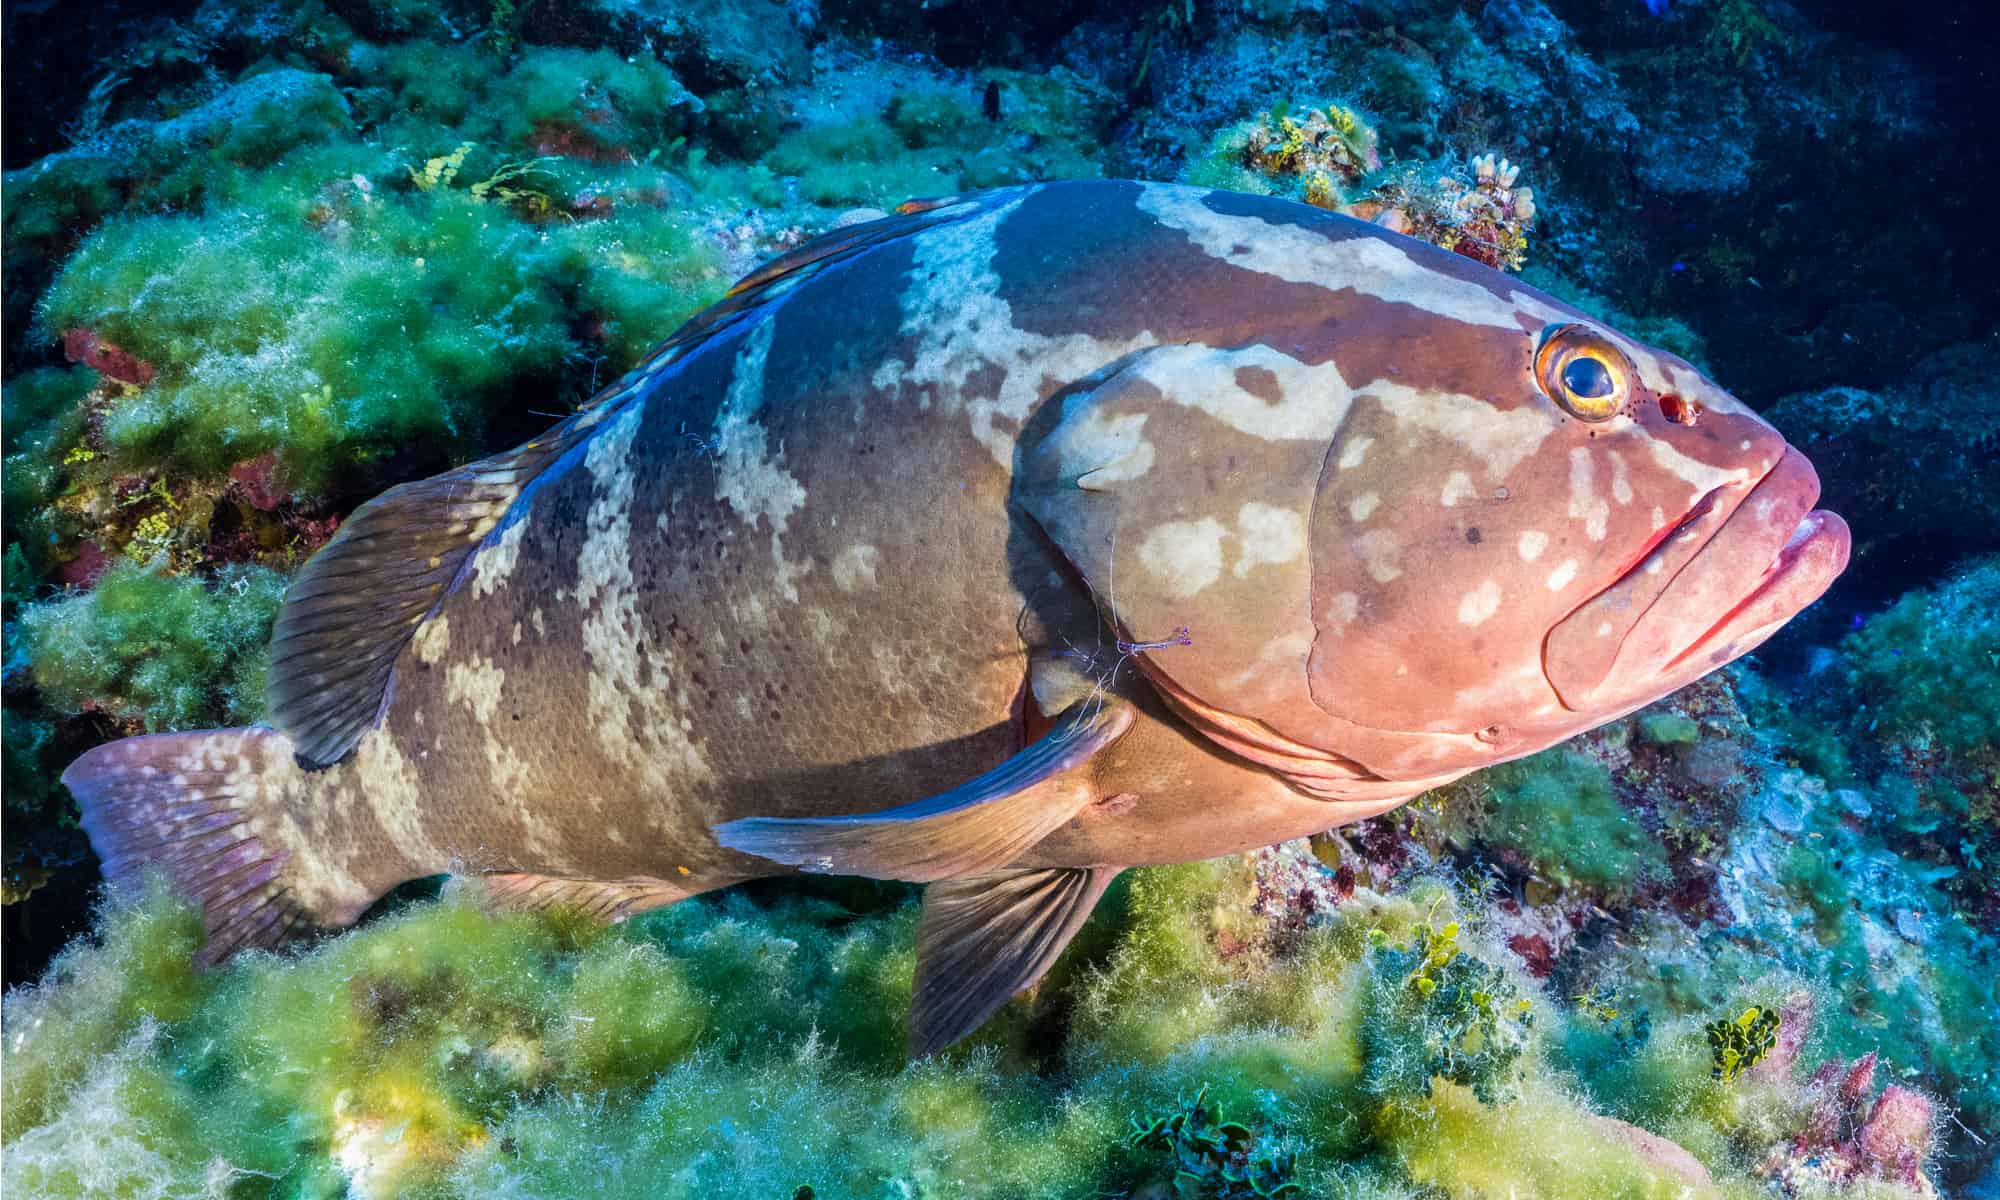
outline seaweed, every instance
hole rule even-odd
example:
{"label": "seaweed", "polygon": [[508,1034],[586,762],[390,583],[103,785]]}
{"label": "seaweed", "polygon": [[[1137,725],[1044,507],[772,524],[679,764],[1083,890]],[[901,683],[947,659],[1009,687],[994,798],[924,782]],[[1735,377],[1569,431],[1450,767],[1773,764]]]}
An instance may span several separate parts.
{"label": "seaweed", "polygon": [[1620,802],[1608,772],[1591,758],[1572,750],[1557,749],[1491,770],[1483,778],[1492,798],[1491,807],[1476,820],[1485,843],[1515,856],[1540,878],[1567,888],[1580,888],[1600,894],[1620,894],[1664,875],[1667,867],[1657,842]]}

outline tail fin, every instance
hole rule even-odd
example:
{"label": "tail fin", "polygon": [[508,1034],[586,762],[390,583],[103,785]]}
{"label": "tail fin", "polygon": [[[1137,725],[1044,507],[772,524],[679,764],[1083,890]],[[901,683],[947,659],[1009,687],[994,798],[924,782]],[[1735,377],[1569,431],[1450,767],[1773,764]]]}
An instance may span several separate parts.
{"label": "tail fin", "polygon": [[95,748],[77,759],[61,776],[80,804],[83,825],[113,887],[131,885],[150,867],[162,869],[177,888],[201,906],[208,939],[197,961],[214,965],[245,946],[273,947],[310,922],[309,914],[288,891],[283,876],[291,854],[264,832],[274,823],[259,819],[273,807],[274,778],[292,767],[289,740],[273,730],[250,728],[136,736]]}

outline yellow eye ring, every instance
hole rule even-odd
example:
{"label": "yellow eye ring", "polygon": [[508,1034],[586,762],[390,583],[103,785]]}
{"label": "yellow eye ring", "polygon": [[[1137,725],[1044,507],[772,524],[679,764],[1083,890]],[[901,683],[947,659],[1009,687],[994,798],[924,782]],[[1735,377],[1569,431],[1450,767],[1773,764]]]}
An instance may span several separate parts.
{"label": "yellow eye ring", "polygon": [[1537,386],[1571,415],[1588,422],[1603,422],[1623,410],[1629,398],[1632,372],[1625,355],[1607,339],[1579,323],[1551,327],[1538,349],[1534,365]]}

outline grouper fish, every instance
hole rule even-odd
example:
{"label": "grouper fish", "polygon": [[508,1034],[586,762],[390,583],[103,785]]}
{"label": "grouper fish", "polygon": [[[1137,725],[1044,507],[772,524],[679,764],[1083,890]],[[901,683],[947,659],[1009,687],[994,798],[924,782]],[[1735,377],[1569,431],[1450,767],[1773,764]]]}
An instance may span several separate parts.
{"label": "grouper fish", "polygon": [[1815,471],[1772,427],[1694,368],[1502,273],[1367,223],[1279,199],[1152,183],[1091,180],[926,200],[822,236],[754,272],[588,406],[515,450],[394,488],[360,509],[296,576],[273,631],[267,727],[136,736],[87,752],[64,775],[113,884],[157,866],[204,909],[207,960],[355,919],[393,885],[442,872],[481,876],[496,905],[577,907],[615,919],[762,875],[833,872],[925,883],[909,1039],[919,1055],[959,1040],[1049,967],[1121,868],[1221,856],[1364,819],[1469,771],[1534,752],[1666,695],[1755,647],[1822,592],[1847,563],[1846,525],[1820,510]]}

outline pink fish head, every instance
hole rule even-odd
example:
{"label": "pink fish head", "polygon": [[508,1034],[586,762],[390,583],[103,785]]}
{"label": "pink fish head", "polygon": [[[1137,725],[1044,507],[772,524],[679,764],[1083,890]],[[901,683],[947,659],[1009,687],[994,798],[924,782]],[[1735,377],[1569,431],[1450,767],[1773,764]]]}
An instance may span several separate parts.
{"label": "pink fish head", "polygon": [[1141,205],[1162,224],[1159,276],[1183,281],[1228,320],[1214,337],[1151,347],[1065,395],[1058,419],[1023,458],[1023,502],[1106,604],[1133,645],[1190,632],[1140,654],[1139,665],[1181,714],[1213,740],[1320,795],[1388,799],[1547,746],[1662,697],[1752,649],[1823,592],[1848,561],[1849,533],[1839,517],[1813,508],[1820,486],[1811,465],[1774,428],[1683,359],[1641,343],[1503,273],[1376,227],[1268,200],[1150,185]]}
{"label": "pink fish head", "polygon": [[1545,319],[1527,321],[1485,395],[1431,391],[1358,402],[1329,456],[1315,506],[1314,643],[1307,674],[1315,708],[1355,728],[1342,751],[1390,777],[1472,767],[1539,749],[1659,698],[1751,650],[1822,593],[1847,562],[1850,535],[1838,515],[1812,508],[1820,487],[1810,463],[1765,421],[1683,360],[1627,339],[1550,301]]}

